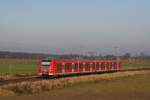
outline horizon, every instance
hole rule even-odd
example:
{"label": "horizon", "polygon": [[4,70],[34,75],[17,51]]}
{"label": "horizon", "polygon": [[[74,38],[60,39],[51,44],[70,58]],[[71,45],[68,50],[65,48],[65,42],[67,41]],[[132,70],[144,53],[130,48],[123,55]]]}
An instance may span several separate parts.
{"label": "horizon", "polygon": [[[81,53],[83,54],[75,53],[63,53],[65,54],[61,53],[48,53],[34,52],[28,52],[14,51],[0,51],[0,53],[8,53],[6,52],[11,53],[22,53],[29,54],[33,54],[37,55],[35,54],[49,55],[61,56],[62,55],[73,55],[86,56],[90,56],[91,54],[87,52]],[[132,57],[137,57],[142,56],[149,57],[150,55],[143,53],[145,52],[140,52],[133,55],[133,54],[129,52],[123,53],[118,55],[110,53],[108,54],[99,54],[95,52],[93,52],[94,54],[92,55],[97,56],[101,56],[101,57],[105,56],[109,56],[107,55],[112,56],[121,56],[119,57],[123,56],[128,55]]]}

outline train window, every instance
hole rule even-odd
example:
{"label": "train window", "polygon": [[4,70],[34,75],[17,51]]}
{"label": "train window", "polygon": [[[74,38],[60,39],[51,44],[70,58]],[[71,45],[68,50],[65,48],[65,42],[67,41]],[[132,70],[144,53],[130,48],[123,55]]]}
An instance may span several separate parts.
{"label": "train window", "polygon": [[111,61],[110,65],[111,69],[113,67],[113,63]]}
{"label": "train window", "polygon": [[44,59],[44,60],[41,61],[43,62],[51,62],[51,60]]}
{"label": "train window", "polygon": [[93,63],[90,64],[90,65],[93,70],[95,68],[95,64]]}
{"label": "train window", "polygon": [[106,65],[103,61],[101,64],[102,71],[103,70],[104,70]]}
{"label": "train window", "polygon": [[42,66],[42,68],[46,69],[50,67],[51,60],[42,60],[41,64]]}
{"label": "train window", "polygon": [[116,67],[116,62],[114,62],[113,64],[114,70]]}
{"label": "train window", "polygon": [[90,70],[90,64],[87,63],[85,66],[86,67],[86,71],[89,70]]}
{"label": "train window", "polygon": [[83,70],[83,66],[84,68],[83,64],[79,64],[79,69],[82,70]]}
{"label": "train window", "polygon": [[65,67],[66,67],[67,71],[70,71],[72,68],[72,66],[70,66],[70,63],[67,63]]}
{"label": "train window", "polygon": [[78,70],[78,64],[75,64],[74,69],[74,70]]}
{"label": "train window", "polygon": [[102,63],[101,62],[101,67],[106,67],[104,65],[106,64]]}
{"label": "train window", "polygon": [[98,71],[99,67],[99,63],[96,63],[96,68]]}
{"label": "train window", "polygon": [[65,69],[67,72],[69,69],[69,67],[67,63],[66,62]]}
{"label": "train window", "polygon": [[109,62],[107,62],[107,68],[111,67],[110,66]]}

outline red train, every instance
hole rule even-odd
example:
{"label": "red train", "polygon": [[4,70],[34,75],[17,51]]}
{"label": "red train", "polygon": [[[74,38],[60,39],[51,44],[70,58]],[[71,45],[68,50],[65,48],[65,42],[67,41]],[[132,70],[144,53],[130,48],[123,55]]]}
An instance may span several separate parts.
{"label": "red train", "polygon": [[57,76],[64,75],[81,74],[91,73],[100,72],[108,72],[117,71],[121,69],[121,60],[68,60],[70,59],[66,60],[64,60],[58,59],[60,60],[54,59],[45,59],[47,60],[42,60],[39,65],[38,68],[38,75],[41,76]]}

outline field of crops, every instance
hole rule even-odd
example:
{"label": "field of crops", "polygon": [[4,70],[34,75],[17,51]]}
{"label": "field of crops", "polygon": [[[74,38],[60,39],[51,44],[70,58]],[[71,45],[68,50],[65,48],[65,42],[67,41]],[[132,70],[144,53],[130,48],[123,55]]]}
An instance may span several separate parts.
{"label": "field of crops", "polygon": [[[0,74],[3,75],[8,74],[12,75],[19,74],[30,74],[37,73],[37,65],[39,61],[40,60],[30,59],[0,59]],[[123,67],[126,68],[131,68],[146,67],[150,67],[150,60],[140,60],[134,61],[127,60],[123,61]]]}

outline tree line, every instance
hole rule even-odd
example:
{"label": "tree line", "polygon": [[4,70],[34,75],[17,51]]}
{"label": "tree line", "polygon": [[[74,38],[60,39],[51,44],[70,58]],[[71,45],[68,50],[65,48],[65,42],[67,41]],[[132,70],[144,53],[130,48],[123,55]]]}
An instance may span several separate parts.
{"label": "tree line", "polygon": [[[100,55],[87,55],[71,54],[50,54],[34,53],[18,52],[1,51],[0,51],[0,57],[1,59],[4,58],[24,59],[42,59],[46,57],[52,57],[62,59],[114,59],[118,58],[114,55],[112,54],[102,55],[104,56]],[[123,55],[117,57],[119,57],[122,59],[133,59],[131,58],[136,59],[150,59],[150,56],[145,54],[145,53],[142,52],[136,55],[132,56],[131,53],[126,53]]]}

